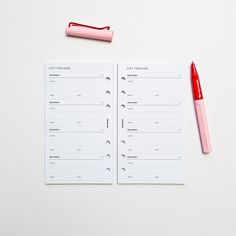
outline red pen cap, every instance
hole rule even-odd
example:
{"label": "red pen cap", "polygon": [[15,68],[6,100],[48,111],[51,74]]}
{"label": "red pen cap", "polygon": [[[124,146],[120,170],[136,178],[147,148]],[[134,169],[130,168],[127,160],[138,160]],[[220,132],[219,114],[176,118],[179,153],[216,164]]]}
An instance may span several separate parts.
{"label": "red pen cap", "polygon": [[191,67],[191,74],[192,82],[193,92],[194,100],[198,100],[203,99],[203,98],[200,82],[198,74],[194,62],[192,62]]}

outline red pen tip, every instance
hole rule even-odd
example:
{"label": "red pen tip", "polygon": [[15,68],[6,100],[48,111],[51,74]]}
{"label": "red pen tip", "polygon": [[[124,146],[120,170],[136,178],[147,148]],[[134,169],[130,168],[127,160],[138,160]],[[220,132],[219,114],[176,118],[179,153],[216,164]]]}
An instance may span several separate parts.
{"label": "red pen tip", "polygon": [[191,68],[192,75],[197,75],[198,74],[197,71],[194,61],[193,63],[192,61]]}
{"label": "red pen tip", "polygon": [[195,62],[192,62],[191,67],[191,72],[192,82],[194,97],[195,100],[203,99],[202,90],[201,92],[201,87],[200,83],[199,78],[196,67],[194,63]]}

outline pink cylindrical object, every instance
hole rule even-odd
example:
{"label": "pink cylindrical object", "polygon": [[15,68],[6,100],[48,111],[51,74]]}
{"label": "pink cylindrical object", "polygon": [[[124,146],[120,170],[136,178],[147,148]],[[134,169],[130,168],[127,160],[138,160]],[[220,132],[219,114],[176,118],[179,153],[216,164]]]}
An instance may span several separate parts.
{"label": "pink cylindrical object", "polygon": [[194,101],[195,105],[196,114],[198,122],[199,133],[200,133],[202,147],[203,153],[210,153],[212,149],[211,146],[210,138],[209,133],[207,121],[205,109],[204,103],[203,99],[199,99],[201,100],[196,100]]}
{"label": "pink cylindrical object", "polygon": [[111,42],[112,40],[113,35],[113,31],[112,30],[104,29],[96,29],[80,26],[81,27],[75,26],[71,26],[66,28],[66,33],[68,36],[72,36],[86,38],[94,39],[99,40]]}

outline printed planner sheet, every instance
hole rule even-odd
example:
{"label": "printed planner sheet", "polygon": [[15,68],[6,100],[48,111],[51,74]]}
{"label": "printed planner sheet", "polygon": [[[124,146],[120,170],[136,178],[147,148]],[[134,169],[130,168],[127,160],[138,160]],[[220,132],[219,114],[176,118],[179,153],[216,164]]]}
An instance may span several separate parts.
{"label": "printed planner sheet", "polygon": [[183,162],[184,148],[183,112],[184,102],[183,96],[184,92],[184,71],[187,71],[183,64],[173,63],[161,63],[135,64],[132,63],[128,64],[119,64],[118,67],[118,183],[149,183],[172,184],[183,184],[183,171],[182,166]]}
{"label": "printed planner sheet", "polygon": [[107,184],[112,183],[113,163],[112,165],[113,155],[113,83],[114,65],[106,63],[47,63],[45,67],[46,93],[45,105],[46,115],[46,184],[53,184],[94,183],[102,183]]}

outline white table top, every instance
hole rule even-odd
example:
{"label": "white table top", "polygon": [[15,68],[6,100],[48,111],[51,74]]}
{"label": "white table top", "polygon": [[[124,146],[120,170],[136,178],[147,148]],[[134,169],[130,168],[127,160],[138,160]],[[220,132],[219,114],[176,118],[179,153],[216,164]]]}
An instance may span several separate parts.
{"label": "white table top", "polygon": [[[110,235],[135,236],[143,235],[180,236],[232,236],[236,235],[236,203],[236,156],[235,152],[236,112],[236,74],[235,63],[236,47],[235,14],[236,2],[232,0],[206,1],[200,0],[158,1],[154,0],[140,1],[77,0],[57,1],[31,0],[17,1],[9,0],[2,2],[0,10],[1,29],[0,46],[1,77],[0,96],[1,111],[0,120],[0,177],[1,181],[0,214],[0,234],[6,236],[23,235],[66,236],[106,236]],[[188,62],[195,61],[199,72],[204,93],[213,150],[211,154],[206,156],[202,155],[192,99],[187,100],[187,131],[186,182],[185,186],[145,185],[88,185],[48,186],[44,185],[44,81],[43,72],[44,61],[107,61],[112,62],[135,61],[173,61],[184,60]],[[112,44],[97,41],[65,37],[64,30],[69,20],[99,26],[110,25],[115,32]],[[187,97],[191,98],[190,90]]]}

